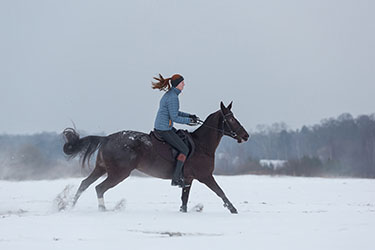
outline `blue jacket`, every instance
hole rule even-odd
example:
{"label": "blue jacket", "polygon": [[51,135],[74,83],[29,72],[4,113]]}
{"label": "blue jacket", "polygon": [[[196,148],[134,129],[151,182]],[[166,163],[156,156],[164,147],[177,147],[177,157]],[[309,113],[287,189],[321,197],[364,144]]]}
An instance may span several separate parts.
{"label": "blue jacket", "polygon": [[158,130],[162,130],[164,131],[173,129],[173,124],[174,122],[183,124],[187,124],[191,122],[191,118],[188,118],[190,114],[179,111],[179,101],[178,96],[182,91],[178,89],[173,87],[164,94],[160,101],[160,105],[157,114],[154,125],[154,128]]}

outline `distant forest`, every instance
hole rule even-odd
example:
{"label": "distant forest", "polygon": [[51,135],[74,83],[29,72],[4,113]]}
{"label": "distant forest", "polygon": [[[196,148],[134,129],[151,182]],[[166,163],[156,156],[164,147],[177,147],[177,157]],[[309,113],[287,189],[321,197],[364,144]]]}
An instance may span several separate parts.
{"label": "distant forest", "polygon": [[[354,119],[352,115],[345,113],[336,118],[325,119],[319,124],[312,126],[303,126],[301,129],[293,130],[288,129],[286,125],[282,123],[278,123],[271,126],[258,126],[257,131],[253,133],[248,143],[243,147],[230,141],[227,137],[220,146],[217,173],[224,174],[262,174],[281,175],[335,177],[338,176],[371,178],[375,178],[375,115],[361,115]],[[287,161],[283,167],[267,166],[269,167],[260,166],[259,159],[275,159]]]}
{"label": "distant forest", "polygon": [[[362,115],[356,118],[349,114],[345,113],[336,118],[325,119],[319,124],[312,126],[304,126],[300,129],[294,130],[289,129],[285,123],[277,123],[270,126],[258,125],[255,131],[250,131],[251,137],[248,142],[240,144],[228,137],[224,137],[216,153],[216,163],[215,174],[229,175],[246,174],[253,174],[332,177],[350,177],[375,178],[375,115]],[[82,170],[77,160],[67,160],[62,151],[64,141],[62,135],[55,133],[42,133],[33,135],[0,135],[0,179],[11,180],[48,179],[82,176],[86,175],[91,171],[87,168]],[[285,163],[281,166],[265,165],[260,164],[261,159],[276,160],[281,160]]]}

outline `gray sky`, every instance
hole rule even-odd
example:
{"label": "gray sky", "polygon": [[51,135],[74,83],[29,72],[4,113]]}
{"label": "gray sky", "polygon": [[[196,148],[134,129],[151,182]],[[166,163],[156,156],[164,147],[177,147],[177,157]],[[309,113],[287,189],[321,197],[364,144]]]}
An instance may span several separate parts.
{"label": "gray sky", "polygon": [[130,129],[148,132],[152,129],[160,98],[163,92],[151,89],[151,79],[159,72],[168,77],[175,73],[181,73],[185,78],[185,89],[180,97],[181,111],[197,114],[202,118],[219,109],[221,99],[227,104],[233,100],[233,110],[236,116],[248,130],[254,129],[256,125],[284,121],[293,128],[318,123],[321,119],[349,112],[354,115],[374,113],[375,103],[375,2],[368,0],[314,0],[210,1],[193,0],[185,1],[119,1],[76,0],[52,1],[34,1],[2,0],[0,4],[0,110],[1,116],[0,133],[32,133],[46,131],[60,132],[74,121],[79,129],[92,133],[104,132],[109,133],[124,129]]}

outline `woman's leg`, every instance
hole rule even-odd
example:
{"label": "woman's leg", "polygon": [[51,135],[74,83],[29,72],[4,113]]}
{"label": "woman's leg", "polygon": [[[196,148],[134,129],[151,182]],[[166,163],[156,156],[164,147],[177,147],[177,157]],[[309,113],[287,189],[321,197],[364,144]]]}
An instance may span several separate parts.
{"label": "woman's leg", "polygon": [[189,152],[189,148],[188,147],[178,135],[172,130],[167,130],[169,131],[158,131],[159,133],[166,142],[167,142],[173,147],[186,157]]}
{"label": "woman's leg", "polygon": [[167,142],[173,147],[178,150],[180,154],[179,154],[177,158],[176,165],[172,180],[172,185],[178,185],[182,187],[184,186],[183,179],[183,174],[182,172],[184,163],[189,152],[189,148],[188,147],[178,135],[172,130],[168,131],[158,131],[165,141]]}

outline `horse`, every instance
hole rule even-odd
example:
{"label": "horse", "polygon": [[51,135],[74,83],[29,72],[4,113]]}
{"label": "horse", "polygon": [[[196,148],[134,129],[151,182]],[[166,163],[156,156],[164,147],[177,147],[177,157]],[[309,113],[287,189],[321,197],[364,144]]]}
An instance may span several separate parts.
{"label": "horse", "polygon": [[[171,179],[174,171],[174,162],[161,157],[154,145],[149,134],[135,131],[122,131],[106,136],[88,136],[81,138],[77,132],[71,128],[66,128],[63,133],[65,139],[65,143],[63,149],[64,153],[72,158],[80,154],[82,167],[84,167],[85,161],[89,162],[91,156],[98,150],[95,167],[89,176],[82,181],[74,197],[72,206],[74,207],[81,194],[93,183],[104,174],[108,174],[105,180],[96,186],[96,190],[98,201],[98,207],[100,211],[105,211],[104,193],[126,179],[134,169],[136,169],[150,176],[165,179]],[[201,125],[194,131],[189,133],[195,144],[195,151],[193,155],[186,160],[183,172],[185,185],[182,189],[181,203],[180,212],[187,212],[187,205],[192,182],[195,179],[204,184],[219,196],[224,201],[224,206],[232,213],[238,213],[237,210],[227,197],[216,181],[213,175],[214,168],[215,152],[224,134],[234,139],[239,143],[246,142],[250,136],[236,118],[231,110],[232,106],[232,101],[226,108],[221,101],[219,110],[209,115],[205,121],[199,120]],[[170,147],[167,143],[164,147]]]}

